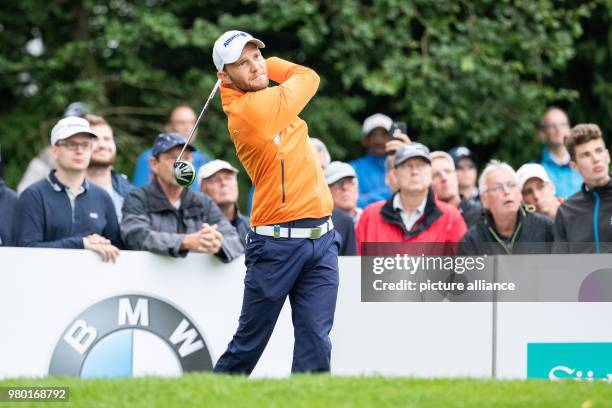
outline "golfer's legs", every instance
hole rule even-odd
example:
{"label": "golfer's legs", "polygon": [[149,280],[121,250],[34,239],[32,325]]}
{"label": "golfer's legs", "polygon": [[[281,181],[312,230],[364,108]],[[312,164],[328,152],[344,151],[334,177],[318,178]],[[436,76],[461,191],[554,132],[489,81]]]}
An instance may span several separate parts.
{"label": "golfer's legs", "polygon": [[321,238],[313,241],[314,253],[310,263],[308,261],[290,293],[295,342],[293,358],[292,372],[325,372],[330,370],[331,346],[329,335],[333,324],[338,286],[338,257],[339,235],[335,230]]}
{"label": "golfer's legs", "polygon": [[301,240],[273,240],[273,238],[263,237],[250,234],[249,242],[246,248],[246,257],[245,262],[247,266],[242,310],[237,331],[224,354],[220,357],[213,371],[237,374],[250,374],[256,365],[269,340],[287,295],[293,285],[303,266],[305,257],[302,253]]}
{"label": "golfer's legs", "polygon": [[215,365],[214,372],[222,372],[236,374],[250,374],[256,365],[267,344],[272,333],[278,317],[287,296],[277,297],[265,297],[257,287],[247,287],[245,281],[245,287],[242,309],[239,321],[239,326],[225,353],[220,358]]}

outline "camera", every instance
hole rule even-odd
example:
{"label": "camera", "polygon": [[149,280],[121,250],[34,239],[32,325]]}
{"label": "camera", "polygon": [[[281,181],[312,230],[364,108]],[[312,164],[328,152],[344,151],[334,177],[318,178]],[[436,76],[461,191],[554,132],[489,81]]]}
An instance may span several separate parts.
{"label": "camera", "polygon": [[[402,134],[407,134],[407,124],[404,122],[394,122],[391,127],[389,131],[392,137],[398,132]],[[398,139],[396,140],[400,140],[402,139]]]}

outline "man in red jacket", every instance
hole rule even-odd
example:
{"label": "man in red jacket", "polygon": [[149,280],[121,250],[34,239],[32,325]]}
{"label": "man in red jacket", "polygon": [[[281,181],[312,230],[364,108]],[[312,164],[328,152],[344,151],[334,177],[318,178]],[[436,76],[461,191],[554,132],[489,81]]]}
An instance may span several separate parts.
{"label": "man in red jacket", "polygon": [[396,152],[394,164],[399,190],[389,200],[376,202],[366,207],[356,228],[358,255],[362,252],[361,243],[378,242],[405,242],[440,243],[459,242],[467,229],[466,225],[459,211],[454,207],[438,200],[431,189],[432,179],[431,161],[429,149],[422,144],[413,142],[402,147]]}

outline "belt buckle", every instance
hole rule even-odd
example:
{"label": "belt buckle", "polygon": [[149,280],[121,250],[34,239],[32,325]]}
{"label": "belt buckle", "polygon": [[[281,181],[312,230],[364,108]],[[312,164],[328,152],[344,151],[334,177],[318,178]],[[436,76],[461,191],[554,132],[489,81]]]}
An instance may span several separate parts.
{"label": "belt buckle", "polygon": [[310,235],[309,239],[318,239],[321,237],[322,233],[322,228],[320,227],[313,227],[312,229],[311,227]]}
{"label": "belt buckle", "polygon": [[279,224],[273,226],[273,237],[276,239],[281,237],[281,228]]}

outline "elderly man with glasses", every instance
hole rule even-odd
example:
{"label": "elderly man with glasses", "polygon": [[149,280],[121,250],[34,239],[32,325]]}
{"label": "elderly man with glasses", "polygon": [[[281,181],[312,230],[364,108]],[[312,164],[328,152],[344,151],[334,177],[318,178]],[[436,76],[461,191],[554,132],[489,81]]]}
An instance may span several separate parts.
{"label": "elderly man with glasses", "polygon": [[553,240],[553,223],[548,217],[528,211],[521,203],[521,194],[516,173],[508,164],[494,160],[488,164],[479,179],[479,189],[481,193],[481,201],[486,210],[485,215],[479,222],[471,227],[461,241],[459,253],[463,255],[479,255],[483,254],[498,255],[533,253],[550,253],[550,244]]}

